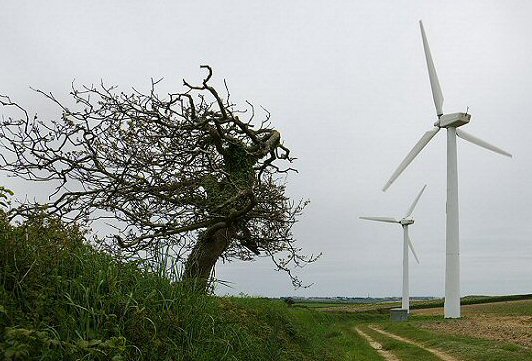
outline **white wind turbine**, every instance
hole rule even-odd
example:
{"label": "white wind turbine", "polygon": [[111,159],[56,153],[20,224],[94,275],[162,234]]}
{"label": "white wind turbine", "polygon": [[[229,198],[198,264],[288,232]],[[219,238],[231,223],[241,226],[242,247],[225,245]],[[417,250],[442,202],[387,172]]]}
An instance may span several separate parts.
{"label": "white wind turbine", "polygon": [[442,108],[444,100],[422,22],[420,21],[420,25],[424,49],[432,91],[433,99],[436,107],[437,119],[432,130],[427,131],[407,155],[385,185],[383,191],[387,190],[396,179],[436,134],[442,128],[447,128],[447,194],[446,217],[446,260],[444,318],[460,318],[460,298],[459,233],[458,183],[456,136],[487,149],[511,158],[511,154],[503,150],[457,128],[470,122],[471,115],[467,113],[458,113],[444,114]]}
{"label": "white wind turbine", "polygon": [[407,211],[406,215],[402,219],[398,220],[394,218],[386,217],[359,217],[360,219],[383,222],[400,224],[403,228],[403,277],[402,300],[402,309],[409,311],[409,273],[408,250],[409,247],[417,262],[419,263],[419,260],[416,254],[408,232],[409,225],[413,224],[414,220],[411,216],[415,207],[426,187],[426,184],[421,190]]}

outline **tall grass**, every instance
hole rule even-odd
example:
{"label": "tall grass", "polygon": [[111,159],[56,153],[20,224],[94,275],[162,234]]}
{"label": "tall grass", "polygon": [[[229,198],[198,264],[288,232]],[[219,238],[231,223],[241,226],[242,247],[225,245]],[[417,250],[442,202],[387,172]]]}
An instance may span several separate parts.
{"label": "tall grass", "polygon": [[78,228],[65,226],[55,219],[38,216],[18,226],[10,225],[0,213],[0,357],[9,360],[263,360],[331,360],[340,359],[331,342],[346,342],[344,335],[330,330],[335,327],[336,317],[307,310],[290,308],[282,302],[254,299],[219,298],[198,293],[188,286],[139,268],[133,263],[120,262],[109,255],[96,251],[84,242],[83,234]]}

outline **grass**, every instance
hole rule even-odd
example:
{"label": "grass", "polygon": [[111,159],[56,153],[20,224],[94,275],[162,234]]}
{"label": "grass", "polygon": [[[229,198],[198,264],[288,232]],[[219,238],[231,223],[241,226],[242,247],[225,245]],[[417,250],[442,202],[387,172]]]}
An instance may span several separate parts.
{"label": "grass", "polygon": [[[0,358],[7,360],[281,360],[379,360],[375,351],[350,330],[351,317],[288,306],[284,302],[264,299],[217,297],[200,294],[189,287],[138,268],[135,264],[120,262],[106,254],[98,252],[86,244],[79,229],[68,227],[53,219],[38,216],[22,225],[11,226],[0,212]],[[373,319],[371,315],[359,314],[359,320]]]}
{"label": "grass", "polygon": [[[355,305],[357,312],[342,312],[344,308],[334,307],[335,312],[326,312],[299,306],[290,307],[282,301],[256,298],[215,297],[198,293],[186,285],[173,282],[157,274],[140,269],[136,264],[121,262],[106,254],[96,251],[85,243],[82,232],[74,227],[68,227],[53,219],[38,216],[22,225],[14,226],[6,222],[4,215],[0,213],[0,359],[11,360],[253,360],[326,360],[348,360],[371,361],[382,359],[353,328],[359,326],[397,356],[411,360],[432,360],[434,356],[418,347],[394,340],[368,329],[365,325],[376,324],[390,332],[413,339],[461,358],[475,360],[531,360],[531,352],[516,344],[447,334],[424,329],[423,325],[442,321],[440,316],[415,316],[407,323],[392,323],[388,321],[389,304]],[[532,302],[482,304],[480,314],[532,316]],[[476,296],[467,302],[486,302],[489,298]],[[511,296],[511,299],[522,299],[526,297]],[[500,302],[509,299],[497,297]]]}
{"label": "grass", "polygon": [[[336,338],[335,342],[328,345],[332,348],[342,350],[341,357],[336,360],[354,360],[381,361],[382,359],[374,349],[369,346],[368,342],[355,332],[355,324],[362,322],[363,323],[367,321],[363,320],[353,320],[352,316],[341,318],[336,324],[336,329],[341,333],[341,337]],[[316,360],[320,360],[317,357]]]}
{"label": "grass", "polygon": [[[414,340],[418,341],[429,347],[441,350],[460,359],[479,361],[497,361],[504,360],[521,361],[532,360],[532,355],[530,351],[509,342],[503,342],[463,336],[455,336],[442,333],[437,333],[419,328],[420,324],[416,322],[409,322],[407,323],[388,323],[381,325],[383,329],[392,333]],[[448,322],[455,322],[451,320]]]}
{"label": "grass", "polygon": [[[414,315],[408,322],[396,323],[388,321],[388,311],[391,304],[351,305],[339,304],[334,307],[320,308],[328,313],[339,314],[345,312],[353,316],[351,327],[356,325],[382,345],[384,349],[388,350],[401,359],[416,360],[429,360],[438,359],[431,353],[426,351],[419,347],[396,340],[371,330],[366,326],[374,325],[394,334],[417,341],[427,347],[437,349],[459,359],[485,361],[513,360],[518,361],[532,360],[532,354],[531,350],[514,341],[511,335],[497,334],[501,337],[507,337],[507,341],[500,341],[489,339],[479,331],[476,337],[453,333],[453,322],[459,325],[464,322],[474,321],[478,319],[486,321],[486,317],[532,317],[532,298],[528,295],[492,296],[469,296],[462,299],[462,305],[471,305],[463,308],[463,318],[459,320],[443,320],[441,315]],[[425,329],[432,324],[443,324],[449,326],[446,331]],[[423,301],[425,308],[432,308],[443,305],[436,301]],[[491,322],[499,322],[496,318]],[[495,328],[492,332],[498,332]]]}
{"label": "grass", "polygon": [[[511,360],[519,361],[532,360],[532,351],[518,344],[510,337],[505,341],[500,341],[489,339],[479,330],[473,329],[471,330],[475,337],[462,334],[458,335],[447,331],[426,329],[425,327],[434,324],[446,325],[450,331],[458,329],[460,325],[479,318],[486,321],[491,317],[520,317],[524,316],[528,317],[532,315],[532,302],[528,295],[518,296],[513,295],[506,297],[496,297],[494,303],[486,303],[487,297],[474,297],[482,302],[463,309],[464,318],[457,320],[443,320],[441,315],[415,315],[407,322],[400,323],[385,321],[376,324],[384,330],[409,339],[417,341],[428,347],[438,349],[460,359],[479,361],[488,361]],[[387,343],[385,337],[377,335],[379,341],[383,341],[385,346]],[[412,354],[406,359],[415,359],[415,350],[411,350]],[[390,349],[394,352],[395,343],[391,342]],[[492,322],[498,322],[499,319],[495,318]],[[396,353],[400,355],[401,349]],[[475,300],[471,296],[470,301]],[[504,303],[501,301],[509,301]]]}
{"label": "grass", "polygon": [[363,332],[367,334],[382,345],[383,349],[391,352],[401,360],[418,361],[438,361],[441,359],[431,353],[417,346],[396,340],[373,330],[366,326],[360,326]]}

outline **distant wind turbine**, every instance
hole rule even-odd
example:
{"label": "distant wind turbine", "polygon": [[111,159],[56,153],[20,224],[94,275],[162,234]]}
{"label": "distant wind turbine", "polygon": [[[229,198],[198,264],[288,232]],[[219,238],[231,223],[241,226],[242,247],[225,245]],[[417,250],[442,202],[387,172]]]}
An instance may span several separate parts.
{"label": "distant wind turbine", "polygon": [[414,220],[411,216],[413,211],[426,187],[426,184],[421,190],[407,211],[406,215],[402,219],[398,220],[394,218],[386,217],[359,217],[360,219],[383,222],[400,224],[403,228],[403,278],[402,301],[402,309],[409,311],[409,273],[408,250],[409,247],[417,262],[419,263],[419,260],[416,254],[408,232],[409,225],[413,224]]}
{"label": "distant wind turbine", "polygon": [[407,155],[385,185],[383,191],[387,190],[390,186],[437,133],[442,128],[447,128],[447,195],[446,218],[446,262],[445,285],[445,297],[444,312],[445,318],[460,318],[460,294],[459,241],[459,222],[458,189],[457,158],[456,136],[479,146],[511,158],[511,154],[472,135],[457,128],[470,122],[471,115],[467,113],[458,113],[444,114],[442,109],[444,100],[424,29],[422,21],[419,21],[433,98],[436,109],[437,119],[432,130],[427,131]]}

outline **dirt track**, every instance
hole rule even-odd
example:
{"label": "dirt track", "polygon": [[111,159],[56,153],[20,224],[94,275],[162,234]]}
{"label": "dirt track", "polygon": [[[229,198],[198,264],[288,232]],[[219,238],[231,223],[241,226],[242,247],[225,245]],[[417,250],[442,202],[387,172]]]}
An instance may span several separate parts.
{"label": "dirt track", "polygon": [[399,336],[383,330],[376,327],[369,326],[369,328],[384,335],[405,343],[411,344],[418,347],[430,352],[439,358],[444,361],[459,361],[459,360],[441,351],[431,348],[426,347],[422,344],[418,342]]}
{"label": "dirt track", "polygon": [[373,339],[372,337],[365,333],[357,327],[355,327],[356,332],[360,335],[367,340],[371,347],[375,349],[381,357],[383,357],[385,361],[400,361],[398,358],[389,351],[383,349],[382,345],[378,342]]}

